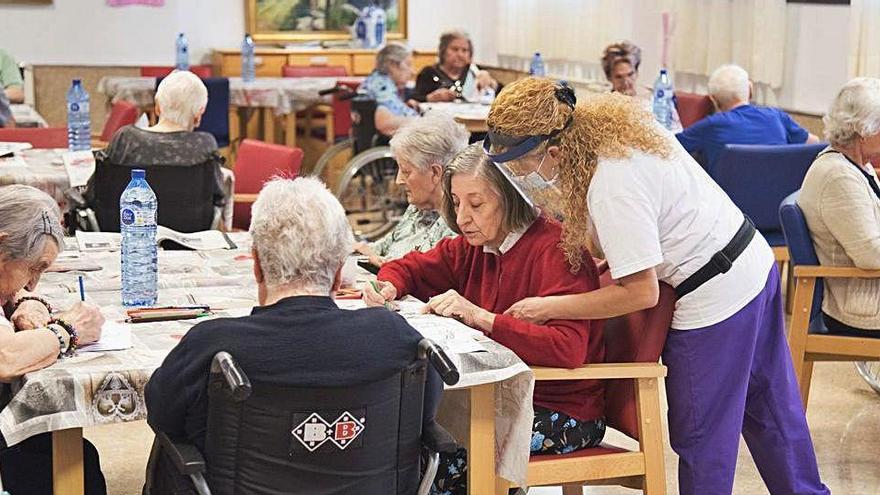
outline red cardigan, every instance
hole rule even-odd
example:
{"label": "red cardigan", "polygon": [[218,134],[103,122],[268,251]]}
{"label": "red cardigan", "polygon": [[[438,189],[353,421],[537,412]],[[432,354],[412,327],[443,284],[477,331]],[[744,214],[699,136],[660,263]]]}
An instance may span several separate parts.
{"label": "red cardigan", "polygon": [[[552,320],[543,325],[533,324],[501,314],[511,306],[525,297],[582,293],[597,289],[599,284],[596,266],[589,255],[578,274],[572,274],[560,247],[561,226],[540,216],[510,250],[500,256],[484,252],[482,247],[470,246],[463,236],[444,239],[427,253],[413,252],[400,259],[384,264],[377,276],[381,280],[390,282],[396,287],[399,298],[409,294],[423,300],[452,289],[482,308],[496,314],[490,337],[515,352],[527,365],[575,368],[585,363],[602,362],[604,358],[604,347],[601,324],[585,320]],[[593,380],[536,382],[533,404],[583,420],[594,420],[604,416],[604,387],[601,381]]]}

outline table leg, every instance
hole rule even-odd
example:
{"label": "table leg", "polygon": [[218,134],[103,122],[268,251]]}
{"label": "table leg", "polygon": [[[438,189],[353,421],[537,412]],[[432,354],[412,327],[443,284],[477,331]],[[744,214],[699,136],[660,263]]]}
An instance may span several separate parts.
{"label": "table leg", "polygon": [[273,109],[267,107],[261,109],[263,113],[263,122],[264,138],[265,142],[270,143],[277,143],[276,139],[275,130],[275,118]]}
{"label": "table leg", "polygon": [[53,490],[55,495],[82,495],[84,491],[83,444],[82,428],[72,428],[52,432],[52,452]]}
{"label": "table leg", "polygon": [[246,107],[243,113],[244,117],[243,122],[243,132],[246,137],[253,139],[259,139],[260,133],[259,135],[260,120],[258,117],[262,109],[258,107]]}
{"label": "table leg", "polygon": [[494,383],[475,386],[470,388],[470,430],[468,447],[468,493],[482,495],[496,493],[500,486],[496,486],[495,461],[495,416]]}
{"label": "table leg", "polygon": [[292,148],[296,147],[297,132],[296,121],[296,112],[292,112],[285,115],[285,145]]}

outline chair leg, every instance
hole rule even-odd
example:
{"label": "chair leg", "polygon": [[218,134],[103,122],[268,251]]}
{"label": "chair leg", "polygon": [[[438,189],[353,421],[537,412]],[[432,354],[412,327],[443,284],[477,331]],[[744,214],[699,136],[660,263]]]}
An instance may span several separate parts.
{"label": "chair leg", "polygon": [[795,284],[795,280],[793,274],[793,267],[791,262],[787,262],[786,279],[786,291],[785,308],[787,314],[791,315],[793,311],[794,301]]}
{"label": "chair leg", "polygon": [[801,388],[801,396],[806,408],[806,397],[804,393],[804,378],[806,346],[808,330],[816,279],[809,277],[799,277],[795,283],[794,305],[788,335],[788,342],[790,349],[793,367]]}
{"label": "chair leg", "polygon": [[808,406],[809,393],[811,384],[811,380],[814,361],[805,361],[802,366],[802,371],[799,378],[800,392],[805,412]]}
{"label": "chair leg", "polygon": [[579,484],[566,484],[568,485],[563,485],[562,490],[562,495],[583,495],[583,486]]}
{"label": "chair leg", "polygon": [[645,459],[644,495],[665,495],[666,483],[665,476],[664,449],[662,435],[662,424],[659,391],[659,378],[640,378],[635,381],[640,440],[640,447]]}

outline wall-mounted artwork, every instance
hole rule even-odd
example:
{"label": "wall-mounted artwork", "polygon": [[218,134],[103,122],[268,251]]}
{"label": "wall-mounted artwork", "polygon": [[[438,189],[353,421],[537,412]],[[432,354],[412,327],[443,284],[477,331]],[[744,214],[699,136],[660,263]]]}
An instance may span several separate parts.
{"label": "wall-mounted artwork", "polygon": [[0,0],[0,5],[5,4],[22,4],[39,5],[41,4],[48,5],[53,3],[53,0]]}
{"label": "wall-mounted artwork", "polygon": [[388,39],[400,39],[406,37],[406,0],[245,0],[246,16],[246,28],[256,42],[273,42],[319,40],[346,39],[350,38],[350,27],[356,19],[358,11],[370,5],[377,4],[384,8],[386,13],[387,35]]}

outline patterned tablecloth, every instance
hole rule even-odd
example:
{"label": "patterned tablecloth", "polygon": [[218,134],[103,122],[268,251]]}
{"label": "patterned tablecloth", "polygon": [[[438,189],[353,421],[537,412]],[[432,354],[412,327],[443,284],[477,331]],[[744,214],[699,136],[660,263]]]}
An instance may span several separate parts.
{"label": "patterned tablecloth", "polygon": [[17,127],[49,127],[46,121],[32,106],[24,104],[13,104],[11,107],[12,114]]}
{"label": "patterned tablecloth", "polygon": [[[230,77],[229,81],[230,85],[230,105],[237,107],[257,107],[272,108],[275,115],[283,115],[302,110],[313,104],[323,101],[329,103],[331,98],[319,96],[319,91],[333,87],[339,79],[361,81],[364,78],[312,77],[287,78],[277,77],[261,77],[252,82],[246,83],[239,77]],[[130,77],[108,76],[99,80],[98,91],[106,95],[112,104],[118,101],[128,101],[142,108],[153,107],[156,85],[156,77]]]}
{"label": "patterned tablecloth", "polygon": [[[31,185],[45,192],[55,199],[62,211],[66,211],[68,204],[65,193],[70,187],[70,180],[62,161],[62,155],[67,149],[29,149],[18,153],[12,158],[0,159],[0,186],[15,184]],[[232,198],[234,193],[235,179],[233,172],[229,169],[221,167],[221,171],[223,175],[224,191],[228,200],[221,213],[221,218],[226,230],[232,230],[233,204]]]}
{"label": "patterned tablecloth", "polygon": [[[13,397],[7,407],[0,412],[0,430],[10,445],[34,435],[56,430],[146,419],[144,386],[167,354],[196,321],[190,320],[131,325],[134,347],[122,351],[83,353],[60,361],[45,369],[27,374],[13,386]],[[240,316],[256,303],[256,288],[253,280],[248,233],[232,233],[232,238],[239,249],[206,252],[160,251],[159,305],[209,304],[221,316]],[[513,481],[524,482],[528,460],[533,409],[531,403],[534,381],[531,371],[512,351],[487,339],[482,345],[489,351],[451,356],[461,371],[461,381],[455,388],[496,382],[496,464],[498,474]],[[59,263],[88,263],[104,267],[97,271],[58,273],[45,273],[38,290],[57,307],[68,307],[79,299],[77,277],[82,272],[88,300],[100,305],[108,319],[121,321],[124,313],[120,299],[120,265],[118,253],[71,253],[72,259],[61,257]],[[467,396],[452,392],[444,396],[444,418],[452,418],[447,426],[458,435],[467,429]],[[363,271],[356,278],[369,276]]]}

